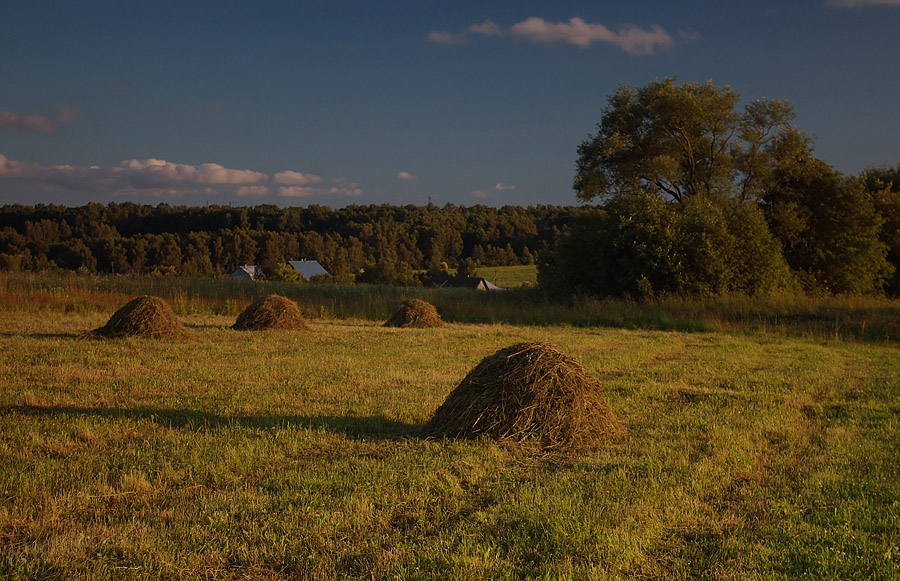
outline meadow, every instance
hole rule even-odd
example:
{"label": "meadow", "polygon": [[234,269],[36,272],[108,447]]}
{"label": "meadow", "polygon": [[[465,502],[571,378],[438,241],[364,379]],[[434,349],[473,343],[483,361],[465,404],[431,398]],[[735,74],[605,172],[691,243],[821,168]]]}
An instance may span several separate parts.
{"label": "meadow", "polygon": [[[545,305],[531,294],[478,295],[406,289],[244,286],[226,282],[1,274],[0,296],[0,577],[12,579],[372,579],[658,579],[892,579],[900,568],[900,355],[891,323],[900,320],[898,302],[872,299],[670,299],[648,304],[618,302]],[[610,406],[628,430],[624,438],[592,452],[544,453],[509,443],[424,439],[420,429],[454,386],[485,356],[524,339],[546,341],[573,356],[603,383]],[[187,339],[80,340],[81,332],[100,326],[130,297],[144,292],[167,297],[189,329]],[[237,332],[228,327],[259,288],[288,290],[310,319],[310,332]],[[382,328],[385,311],[403,295],[432,298],[450,324],[433,330]]]}
{"label": "meadow", "polygon": [[476,276],[484,278],[496,285],[501,287],[512,288],[535,285],[537,282],[537,269],[536,265],[522,265],[518,266],[480,267],[475,272]]}

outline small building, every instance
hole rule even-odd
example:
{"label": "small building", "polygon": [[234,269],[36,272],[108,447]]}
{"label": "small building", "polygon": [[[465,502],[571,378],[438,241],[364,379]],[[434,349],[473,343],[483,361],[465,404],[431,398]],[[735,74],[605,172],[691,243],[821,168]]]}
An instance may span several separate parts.
{"label": "small building", "polygon": [[261,279],[263,274],[261,269],[259,267],[251,265],[244,265],[238,267],[235,271],[230,274],[230,280],[257,280]]}
{"label": "small building", "polygon": [[481,277],[461,277],[438,276],[430,278],[430,286],[437,288],[469,288],[474,290],[487,291],[504,291],[509,289],[504,287],[500,287],[492,283]]}
{"label": "small building", "polygon": [[308,281],[317,276],[329,276],[329,274],[319,262],[314,260],[297,260],[295,261],[289,261],[288,264]]}

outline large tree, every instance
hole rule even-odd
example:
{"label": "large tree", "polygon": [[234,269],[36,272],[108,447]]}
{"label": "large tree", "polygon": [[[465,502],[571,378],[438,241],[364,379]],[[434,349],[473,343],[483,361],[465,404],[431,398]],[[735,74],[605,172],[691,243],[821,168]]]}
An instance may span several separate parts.
{"label": "large tree", "polygon": [[804,142],[805,137],[790,125],[794,111],[788,102],[777,100],[757,100],[739,110],[739,95],[729,87],[692,83],[677,84],[674,79],[665,79],[637,89],[624,84],[609,99],[596,134],[579,145],[574,187],[583,202],[600,198],[604,203],[603,217],[582,222],[542,264],[543,281],[559,280],[577,293],[643,296],[661,293],[703,294],[727,292],[761,293],[793,284],[793,279],[755,201],[760,199],[776,165],[781,141]]}
{"label": "large tree", "polygon": [[787,101],[761,99],[752,102],[739,111],[739,95],[729,87],[718,87],[709,82],[676,84],[674,79],[668,78],[639,89],[626,85],[619,87],[609,99],[595,134],[581,144],[578,150],[574,187],[580,200],[586,201],[639,191],[656,194],[681,202],[693,196],[704,195],[716,198],[754,199],[759,196],[766,177],[775,163],[773,152],[775,144],[789,134],[798,132],[790,124],[795,112]]}

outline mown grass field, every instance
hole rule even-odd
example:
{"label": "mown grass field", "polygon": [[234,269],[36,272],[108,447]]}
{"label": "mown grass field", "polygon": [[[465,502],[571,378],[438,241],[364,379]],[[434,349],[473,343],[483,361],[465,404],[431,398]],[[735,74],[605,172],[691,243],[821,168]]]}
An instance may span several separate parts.
{"label": "mown grass field", "polygon": [[[102,325],[120,304],[100,308],[104,295],[86,294],[70,312],[35,305],[8,288],[0,318],[0,579],[178,579],[487,578],[658,579],[893,579],[900,568],[900,351],[896,342],[753,330],[745,332],[672,331],[568,325],[521,325],[457,322],[435,330],[388,329],[375,319],[320,316],[311,320],[312,332],[237,332],[227,328],[235,319],[197,302],[180,312],[191,333],[187,340],[79,340],[80,332]],[[605,385],[611,407],[627,428],[627,437],[600,450],[580,455],[548,454],[488,441],[445,441],[420,438],[420,428],[449,392],[483,357],[520,340],[544,340],[575,357]]]}

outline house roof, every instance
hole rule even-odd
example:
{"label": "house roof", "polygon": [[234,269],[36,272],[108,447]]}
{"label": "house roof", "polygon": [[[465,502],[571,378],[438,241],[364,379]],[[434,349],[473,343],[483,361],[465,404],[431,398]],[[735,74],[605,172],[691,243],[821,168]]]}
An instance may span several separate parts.
{"label": "house roof", "polygon": [[314,260],[294,260],[287,263],[304,277],[304,278],[308,280],[315,276],[319,276],[321,275],[328,276],[329,274],[319,262]]}
{"label": "house roof", "polygon": [[260,267],[252,265],[243,265],[234,270],[231,275],[233,277],[241,273],[245,273],[249,278],[254,279],[258,278],[262,273]]}
{"label": "house roof", "polygon": [[481,277],[460,277],[436,276],[431,279],[431,285],[441,288],[468,288],[478,290],[489,290],[498,291],[507,290],[506,288],[497,286]]}

